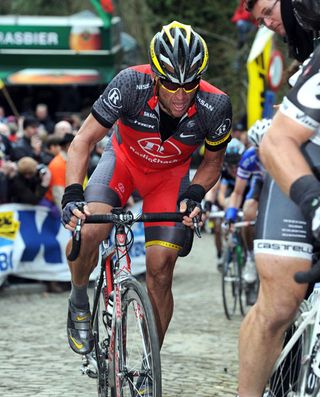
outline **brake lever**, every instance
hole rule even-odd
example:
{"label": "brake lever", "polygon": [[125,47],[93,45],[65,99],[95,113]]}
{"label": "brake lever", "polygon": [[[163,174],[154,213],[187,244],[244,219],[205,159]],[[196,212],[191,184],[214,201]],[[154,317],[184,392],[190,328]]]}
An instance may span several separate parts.
{"label": "brake lever", "polygon": [[201,238],[201,231],[198,221],[197,216],[196,216],[192,218],[194,227],[194,230],[198,238]]}

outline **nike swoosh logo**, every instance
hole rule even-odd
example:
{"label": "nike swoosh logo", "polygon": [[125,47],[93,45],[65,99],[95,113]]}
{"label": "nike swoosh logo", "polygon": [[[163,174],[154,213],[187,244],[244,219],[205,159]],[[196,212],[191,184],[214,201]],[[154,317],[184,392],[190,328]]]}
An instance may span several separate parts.
{"label": "nike swoosh logo", "polygon": [[84,344],[82,343],[78,343],[70,334],[69,337],[70,338],[77,349],[80,350],[84,347]]}
{"label": "nike swoosh logo", "polygon": [[89,318],[90,316],[91,315],[87,315],[83,316],[78,316],[76,317],[76,321],[83,321]]}
{"label": "nike swoosh logo", "polygon": [[182,138],[194,137],[196,135],[194,134],[189,134],[185,135],[184,133],[181,133],[180,136]]}

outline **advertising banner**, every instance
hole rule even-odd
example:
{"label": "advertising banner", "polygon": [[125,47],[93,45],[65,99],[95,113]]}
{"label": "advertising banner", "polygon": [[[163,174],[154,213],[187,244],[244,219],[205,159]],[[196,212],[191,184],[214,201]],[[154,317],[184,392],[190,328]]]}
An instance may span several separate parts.
{"label": "advertising banner", "polygon": [[255,121],[262,118],[265,104],[265,93],[268,87],[268,77],[269,67],[272,49],[272,40],[274,33],[265,27],[261,27],[258,31],[250,52],[247,62],[248,78],[248,87],[247,110],[247,127],[249,128],[253,125]]}
{"label": "advertising banner", "polygon": [[[47,207],[18,204],[5,204],[0,206],[0,284],[1,286],[9,274],[13,275],[36,280],[61,281],[70,281],[70,277],[69,268],[66,261],[65,252],[66,245],[72,234],[62,226],[59,219],[52,214]],[[145,272],[145,257],[144,234],[143,224],[135,224],[133,228],[135,241],[131,249],[130,254],[132,261],[132,273],[137,274]],[[136,213],[140,208],[139,203],[131,210]],[[92,280],[96,276],[92,274]]]}

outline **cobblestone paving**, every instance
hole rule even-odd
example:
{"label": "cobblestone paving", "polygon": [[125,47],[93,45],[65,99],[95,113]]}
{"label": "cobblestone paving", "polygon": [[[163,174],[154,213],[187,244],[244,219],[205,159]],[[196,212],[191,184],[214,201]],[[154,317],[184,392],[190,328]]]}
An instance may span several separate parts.
{"label": "cobblestone paving", "polygon": [[[188,397],[226,397],[235,395],[237,367],[237,339],[241,318],[230,321],[226,320],[222,308],[220,277],[216,269],[212,235],[204,234],[201,240],[195,239],[194,249],[190,255],[177,263],[174,278],[175,311],[165,341],[162,351],[163,383],[163,397],[183,396]],[[95,381],[79,373],[81,358],[70,350],[67,344],[65,328],[68,293],[57,294],[38,293],[14,293],[0,294],[0,397],[93,397],[97,395]]]}

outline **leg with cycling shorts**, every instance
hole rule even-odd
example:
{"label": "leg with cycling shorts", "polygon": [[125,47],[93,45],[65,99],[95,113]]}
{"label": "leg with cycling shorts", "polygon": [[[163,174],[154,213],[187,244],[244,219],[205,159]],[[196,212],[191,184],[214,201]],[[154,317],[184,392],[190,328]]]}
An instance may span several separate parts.
{"label": "leg with cycling shorts", "polygon": [[297,312],[298,308],[306,293],[306,286],[296,284],[292,276],[299,270],[310,268],[310,261],[301,259],[272,255],[256,254],[256,263],[260,280],[260,287],[257,301],[245,317],[240,328],[239,349],[239,397],[261,397],[272,370],[274,364],[281,351],[285,331]]}
{"label": "leg with cycling shorts", "polygon": [[260,287],[257,301],[246,316],[240,328],[239,347],[239,397],[261,397],[272,370],[274,364],[281,350],[285,331],[297,312],[299,305],[304,298],[308,286],[298,285],[293,278],[295,272],[310,269],[313,250],[311,232],[298,207],[286,196],[280,190],[273,180],[267,175],[260,198],[258,218],[256,225],[256,238],[254,242],[254,248],[256,263],[260,281]]}

